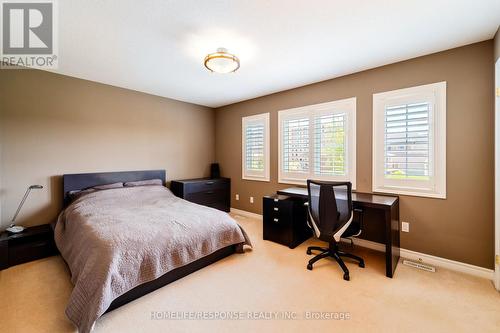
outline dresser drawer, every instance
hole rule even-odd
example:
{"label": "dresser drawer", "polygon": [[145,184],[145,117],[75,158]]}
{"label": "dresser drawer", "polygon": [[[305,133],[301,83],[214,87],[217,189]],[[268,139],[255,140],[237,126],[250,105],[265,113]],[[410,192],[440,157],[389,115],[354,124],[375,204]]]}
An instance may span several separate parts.
{"label": "dresser drawer", "polygon": [[216,201],[218,202],[206,203],[205,206],[217,209],[223,211],[229,212],[230,211],[230,207],[227,205],[227,201]]}
{"label": "dresser drawer", "polygon": [[192,202],[200,204],[206,204],[227,200],[227,197],[228,193],[226,190],[222,189],[217,189],[219,190],[209,190],[201,192],[194,193],[190,193],[186,194],[185,199]]}
{"label": "dresser drawer", "polygon": [[229,182],[224,180],[203,180],[205,181],[201,181],[190,183],[185,184],[185,189],[186,193],[192,193],[212,191],[222,189],[228,189],[229,187]]}

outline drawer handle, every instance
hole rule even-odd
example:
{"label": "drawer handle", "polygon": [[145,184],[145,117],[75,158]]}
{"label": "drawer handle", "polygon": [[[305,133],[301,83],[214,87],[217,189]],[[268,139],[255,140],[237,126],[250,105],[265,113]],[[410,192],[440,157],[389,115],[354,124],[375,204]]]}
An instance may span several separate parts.
{"label": "drawer handle", "polygon": [[278,218],[274,218],[274,222],[278,222],[280,220]]}
{"label": "drawer handle", "polygon": [[213,191],[208,191],[204,193],[208,194],[212,194],[215,192]]}
{"label": "drawer handle", "polygon": [[280,209],[278,207],[274,207],[274,211],[278,211]]}
{"label": "drawer handle", "polygon": [[209,181],[209,182],[204,183],[207,185],[212,185],[215,183],[213,181]]}
{"label": "drawer handle", "polygon": [[275,197],[274,202],[278,202],[280,200],[276,198]]}

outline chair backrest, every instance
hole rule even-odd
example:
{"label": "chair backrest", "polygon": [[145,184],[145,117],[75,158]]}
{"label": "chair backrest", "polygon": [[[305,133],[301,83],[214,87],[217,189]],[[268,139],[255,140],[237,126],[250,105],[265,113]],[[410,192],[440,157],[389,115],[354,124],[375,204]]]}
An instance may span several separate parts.
{"label": "chair backrest", "polygon": [[324,182],[311,180],[307,180],[308,198],[309,205],[308,210],[316,237],[323,235],[332,235],[350,221],[353,213],[352,204],[352,184],[349,182]]}

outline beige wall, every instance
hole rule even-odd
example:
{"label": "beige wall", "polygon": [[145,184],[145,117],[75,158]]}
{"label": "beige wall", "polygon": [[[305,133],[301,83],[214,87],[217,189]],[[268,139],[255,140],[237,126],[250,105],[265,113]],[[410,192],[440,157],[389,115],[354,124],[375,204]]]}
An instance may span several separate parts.
{"label": "beige wall", "polygon": [[212,109],[92,82],[41,71],[27,70],[1,70],[0,76],[0,180],[1,226],[8,224],[28,184],[42,184],[45,189],[32,193],[19,218],[19,224],[34,225],[50,222],[55,219],[60,209],[62,193],[61,174],[68,173],[154,169],[166,169],[168,180],[208,175],[209,165],[214,160],[214,113]]}
{"label": "beige wall", "polygon": [[[361,192],[371,192],[372,132],[372,97],[374,93],[447,80],[447,200],[402,196],[400,206],[401,220],[411,222],[410,233],[401,233],[401,244],[403,248],[489,268],[493,267],[494,240],[493,199],[494,165],[493,156],[494,129],[493,72],[493,40],[475,44],[382,67],[223,107],[216,110],[216,159],[221,165],[221,174],[232,178],[232,207],[261,214],[262,196],[274,193],[277,189],[291,186],[277,183],[278,166],[277,110],[284,109],[357,96],[357,189]],[[241,179],[241,116],[271,112],[271,182],[246,181]],[[249,204],[249,196],[255,196],[255,204]],[[240,201],[233,200],[236,193],[240,194]]]}

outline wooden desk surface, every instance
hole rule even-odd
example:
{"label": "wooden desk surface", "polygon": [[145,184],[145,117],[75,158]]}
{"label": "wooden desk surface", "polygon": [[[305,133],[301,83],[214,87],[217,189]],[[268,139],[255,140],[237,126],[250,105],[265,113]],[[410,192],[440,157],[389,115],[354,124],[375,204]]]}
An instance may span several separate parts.
{"label": "wooden desk surface", "polygon": [[[352,192],[352,198],[353,202],[375,207],[384,208],[390,208],[399,201],[399,196],[381,195],[368,193]],[[306,199],[308,195],[307,188],[303,187],[293,187],[281,190],[278,190],[277,193],[281,195],[293,196],[302,198]]]}

